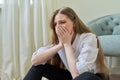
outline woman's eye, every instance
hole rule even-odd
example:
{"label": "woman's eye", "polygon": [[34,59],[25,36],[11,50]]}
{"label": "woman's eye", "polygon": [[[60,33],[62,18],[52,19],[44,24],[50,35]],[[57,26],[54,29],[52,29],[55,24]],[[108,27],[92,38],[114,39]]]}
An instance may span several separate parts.
{"label": "woman's eye", "polygon": [[62,24],[67,23],[65,21],[61,21],[60,24]]}

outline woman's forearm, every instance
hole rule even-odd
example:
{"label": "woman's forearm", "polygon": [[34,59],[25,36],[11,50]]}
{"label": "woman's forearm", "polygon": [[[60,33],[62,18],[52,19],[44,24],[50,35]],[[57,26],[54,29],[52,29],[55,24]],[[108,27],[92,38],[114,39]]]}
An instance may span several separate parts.
{"label": "woman's forearm", "polygon": [[66,44],[64,45],[65,49],[66,55],[69,68],[73,78],[77,77],[79,74],[76,68],[76,61],[74,52],[71,44]]}
{"label": "woman's forearm", "polygon": [[36,65],[41,64],[41,63],[46,61],[56,54],[58,50],[59,50],[63,47],[59,45],[56,45],[44,51],[41,51],[32,57],[31,61],[32,63],[32,65]]}

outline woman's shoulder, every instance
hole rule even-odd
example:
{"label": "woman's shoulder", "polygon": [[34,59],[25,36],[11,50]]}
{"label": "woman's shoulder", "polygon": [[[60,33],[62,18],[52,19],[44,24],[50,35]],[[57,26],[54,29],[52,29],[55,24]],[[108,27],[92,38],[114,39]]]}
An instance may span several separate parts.
{"label": "woman's shoulder", "polygon": [[80,35],[85,36],[97,36],[93,33],[83,33]]}
{"label": "woman's shoulder", "polygon": [[92,33],[81,33],[83,34],[78,34],[76,35],[80,38],[84,38],[92,36],[90,37],[96,37],[96,34]]}

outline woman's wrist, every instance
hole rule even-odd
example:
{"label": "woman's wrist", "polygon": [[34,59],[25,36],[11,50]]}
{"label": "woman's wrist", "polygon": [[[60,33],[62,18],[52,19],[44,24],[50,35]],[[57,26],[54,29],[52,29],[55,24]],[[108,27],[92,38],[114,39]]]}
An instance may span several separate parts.
{"label": "woman's wrist", "polygon": [[71,44],[63,44],[65,48],[66,47],[71,46]]}
{"label": "woman's wrist", "polygon": [[57,44],[56,47],[60,49],[63,48],[63,45],[59,44]]}

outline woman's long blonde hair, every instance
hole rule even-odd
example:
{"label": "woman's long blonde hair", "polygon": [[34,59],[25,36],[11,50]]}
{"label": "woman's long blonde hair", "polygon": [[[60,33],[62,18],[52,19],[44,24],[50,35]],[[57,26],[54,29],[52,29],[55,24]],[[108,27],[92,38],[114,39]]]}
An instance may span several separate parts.
{"label": "woman's long blonde hair", "polygon": [[[80,19],[77,15],[73,10],[74,9],[72,9],[68,7],[62,7],[64,8],[57,9],[54,13],[51,19],[50,26],[53,32],[52,39],[52,44],[58,44],[58,39],[57,35],[55,31],[55,26],[54,21],[55,17],[58,13],[66,15],[70,20],[74,22],[75,26],[74,28],[74,32],[79,34],[86,33],[93,33]],[[108,76],[108,69],[105,63],[105,59],[101,46],[98,38],[96,36],[97,40],[97,43],[99,51],[98,50],[98,55],[96,61],[97,68],[98,66],[105,77]],[[56,56],[52,59],[51,60],[50,62],[53,64],[57,64],[57,66],[62,67],[63,67],[62,63],[58,55],[54,55]]]}

